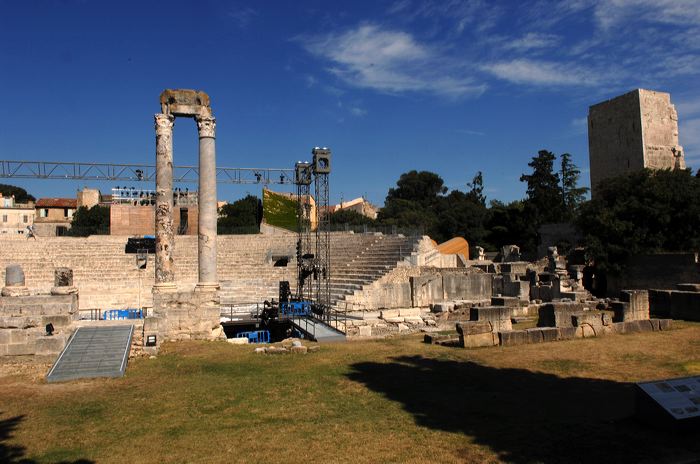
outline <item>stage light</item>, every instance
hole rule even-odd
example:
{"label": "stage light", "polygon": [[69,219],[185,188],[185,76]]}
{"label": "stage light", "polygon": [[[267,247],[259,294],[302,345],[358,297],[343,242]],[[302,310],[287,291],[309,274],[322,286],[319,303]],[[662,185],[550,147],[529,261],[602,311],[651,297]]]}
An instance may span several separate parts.
{"label": "stage light", "polygon": [[52,336],[55,329],[52,323],[48,323],[50,324],[46,324],[46,335],[48,336]]}
{"label": "stage light", "polygon": [[147,335],[146,340],[146,346],[156,346],[157,342],[157,336],[155,335]]}

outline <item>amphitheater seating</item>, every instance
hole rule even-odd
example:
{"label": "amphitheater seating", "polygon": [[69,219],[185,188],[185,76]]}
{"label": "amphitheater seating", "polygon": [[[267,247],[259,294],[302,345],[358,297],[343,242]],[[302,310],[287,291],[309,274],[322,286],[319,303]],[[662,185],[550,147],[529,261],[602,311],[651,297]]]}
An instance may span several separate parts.
{"label": "amphitheater seating", "polygon": [[[73,268],[74,284],[79,290],[79,304],[81,309],[94,309],[131,308],[138,307],[139,298],[142,306],[152,306],[151,288],[154,281],[154,256],[149,255],[146,270],[137,271],[135,255],[123,252],[127,236],[92,236],[87,238],[59,237],[40,237],[36,240],[0,239],[0,277],[4,283],[5,266],[12,263],[20,264],[25,272],[27,286],[35,293],[47,293],[54,284],[54,270],[58,267]],[[221,285],[221,304],[236,304],[259,301],[278,297],[279,281],[288,279],[294,292],[296,281],[296,263],[294,259],[296,234],[279,235],[224,235],[218,237],[218,274]],[[416,240],[399,236],[363,234],[332,233],[331,238],[331,301],[337,302],[377,279],[396,266],[397,262],[411,253]],[[193,288],[197,280],[197,236],[177,236],[173,253],[176,281],[182,288]],[[273,257],[291,256],[288,266],[274,267]]]}

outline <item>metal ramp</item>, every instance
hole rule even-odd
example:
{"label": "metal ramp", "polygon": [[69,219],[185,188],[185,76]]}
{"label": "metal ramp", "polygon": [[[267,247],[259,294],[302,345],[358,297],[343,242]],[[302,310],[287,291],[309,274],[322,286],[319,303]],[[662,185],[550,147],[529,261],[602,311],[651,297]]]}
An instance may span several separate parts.
{"label": "metal ramp", "polygon": [[134,329],[134,325],[121,325],[105,327],[79,327],[72,336],[47,375],[47,382],[54,382],[86,378],[107,377],[120,377],[124,375]]}
{"label": "metal ramp", "polygon": [[299,330],[307,335],[311,339],[321,343],[342,342],[346,341],[346,335],[340,331],[312,317],[299,317],[292,319],[293,325]]}

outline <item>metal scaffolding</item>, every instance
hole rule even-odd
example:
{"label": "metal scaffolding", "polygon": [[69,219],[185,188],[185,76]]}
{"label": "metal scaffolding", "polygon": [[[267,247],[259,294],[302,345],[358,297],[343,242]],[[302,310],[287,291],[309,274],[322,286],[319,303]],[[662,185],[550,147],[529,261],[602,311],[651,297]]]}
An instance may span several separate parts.
{"label": "metal scaffolding", "polygon": [[[109,181],[155,182],[155,166],[142,164],[85,163],[79,162],[61,162],[14,160],[0,160],[0,178],[28,178],[51,179]],[[271,168],[246,168],[216,167],[217,183],[242,184],[294,184],[294,173],[293,169]],[[198,166],[173,166],[173,183],[198,183]]]}

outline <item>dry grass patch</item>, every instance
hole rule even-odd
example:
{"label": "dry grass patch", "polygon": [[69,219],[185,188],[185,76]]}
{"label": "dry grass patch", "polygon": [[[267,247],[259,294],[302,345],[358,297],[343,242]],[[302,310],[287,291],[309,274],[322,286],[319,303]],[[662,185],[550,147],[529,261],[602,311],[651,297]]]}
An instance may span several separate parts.
{"label": "dry grass patch", "polygon": [[0,382],[0,461],[71,462],[83,459],[99,462],[496,462],[615,462],[662,461],[700,452],[700,439],[647,429],[628,418],[633,409],[631,382],[695,373],[700,363],[700,324],[684,324],[680,330],[504,348],[467,350],[422,344],[420,336],[323,346],[321,352],[304,355],[254,355],[251,347],[208,342],[168,344],[157,359],[137,359],[131,363],[124,378],[47,384],[30,374],[5,369]]}

